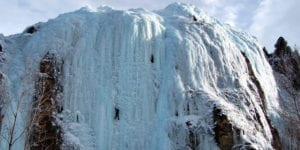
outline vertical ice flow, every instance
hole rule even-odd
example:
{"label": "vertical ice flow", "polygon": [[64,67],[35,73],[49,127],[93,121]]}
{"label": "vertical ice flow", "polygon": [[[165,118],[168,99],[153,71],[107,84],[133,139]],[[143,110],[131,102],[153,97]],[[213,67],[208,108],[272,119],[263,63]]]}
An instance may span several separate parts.
{"label": "vertical ice flow", "polygon": [[[214,136],[213,107],[221,107],[233,125],[241,129],[245,134],[240,137],[255,147],[265,149],[271,148],[271,142],[272,136],[264,113],[257,98],[257,89],[253,91],[248,85],[252,85],[245,60],[241,52],[245,53],[253,67],[254,72],[261,84],[266,96],[267,110],[271,115],[277,106],[275,84],[271,71],[255,39],[247,34],[235,30],[210,17],[194,6],[179,3],[175,3],[162,10],[152,12],[142,9],[132,9],[124,11],[115,10],[105,7],[101,7],[95,12],[85,9],[62,15],[41,25],[40,29],[32,35],[24,34],[6,37],[13,42],[7,43],[7,67],[2,67],[2,71],[6,74],[10,83],[10,93],[12,100],[10,105],[15,106],[17,93],[20,93],[20,89],[16,89],[22,76],[32,82],[40,60],[48,51],[55,53],[64,61],[62,102],[64,108],[62,125],[64,132],[64,148],[101,149],[182,149],[194,147],[198,149],[218,149]],[[254,110],[260,117],[260,125],[253,120]],[[30,91],[24,102],[25,106],[30,107]],[[115,108],[119,109],[119,120],[115,119]],[[28,91],[33,90],[33,83],[28,83]],[[14,147],[21,148],[24,138]],[[20,121],[18,128],[22,128],[24,122]],[[27,118],[25,113],[19,118]]]}

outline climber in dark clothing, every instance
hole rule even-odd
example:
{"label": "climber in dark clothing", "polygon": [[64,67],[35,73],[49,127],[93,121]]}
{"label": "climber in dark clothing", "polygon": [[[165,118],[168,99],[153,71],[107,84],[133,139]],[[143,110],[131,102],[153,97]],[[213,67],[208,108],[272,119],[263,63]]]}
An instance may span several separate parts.
{"label": "climber in dark clothing", "polygon": [[119,113],[120,111],[118,107],[116,105],[115,108],[115,114],[114,118],[115,120],[119,120],[120,118],[119,117]]}
{"label": "climber in dark clothing", "polygon": [[197,21],[197,19],[193,14],[192,18],[193,16],[193,21]]}

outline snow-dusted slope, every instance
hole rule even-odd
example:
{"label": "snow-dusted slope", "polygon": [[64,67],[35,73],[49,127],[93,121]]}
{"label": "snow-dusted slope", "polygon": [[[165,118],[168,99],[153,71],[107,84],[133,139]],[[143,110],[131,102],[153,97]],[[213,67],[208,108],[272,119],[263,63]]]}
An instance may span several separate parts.
{"label": "snow-dusted slope", "polygon": [[[53,54],[57,59],[62,61],[63,67],[59,82],[64,87],[57,99],[63,106],[63,111],[55,116],[60,120],[55,122],[62,128],[63,149],[105,150],[110,149],[156,149],[207,149],[242,148],[273,149],[272,142],[275,137],[267,117],[276,120],[276,111],[278,107],[276,86],[271,69],[255,39],[247,34],[231,28],[210,17],[194,6],[178,3],[174,3],[162,10],[152,12],[142,9],[132,9],[124,11],[116,10],[106,7],[100,7],[96,12],[85,8],[63,15],[46,23],[38,24],[37,31],[30,33],[24,33],[7,37],[0,36],[0,42],[3,48],[1,55],[1,93],[6,94],[5,109],[1,111],[5,115],[1,133],[5,138],[9,133],[3,129],[9,129],[13,119],[11,112],[16,110],[18,102],[21,98],[21,112],[17,119],[17,125],[16,136],[23,132],[30,117],[31,102],[34,94],[34,84],[38,77],[44,75],[39,73],[39,63],[47,53]],[[22,149],[28,133],[23,135],[14,145],[14,149]],[[7,143],[2,137],[1,142],[1,148],[8,147]],[[119,120],[115,118],[116,112],[115,108],[119,110]]]}

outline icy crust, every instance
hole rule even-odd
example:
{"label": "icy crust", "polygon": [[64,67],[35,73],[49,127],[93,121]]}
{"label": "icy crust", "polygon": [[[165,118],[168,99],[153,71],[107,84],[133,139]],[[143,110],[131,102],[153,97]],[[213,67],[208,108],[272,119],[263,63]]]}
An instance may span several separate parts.
{"label": "icy crust", "polygon": [[[6,61],[0,70],[6,74],[10,82],[11,106],[16,107],[17,95],[22,91],[20,83],[24,84],[29,94],[24,101],[24,108],[29,107],[32,96],[34,76],[38,69],[39,60],[49,51],[55,52],[64,60],[63,99],[64,110],[60,117],[64,119],[60,123],[63,129],[64,137],[63,149],[182,149],[187,149],[193,147],[197,149],[219,149],[214,137],[213,107],[220,108],[227,117],[232,125],[242,130],[243,135],[238,135],[242,140],[239,144],[250,143],[255,149],[272,149],[272,136],[258,96],[258,90],[253,84],[250,78],[246,62],[241,52],[245,53],[250,62],[255,74],[261,85],[265,94],[265,101],[269,115],[273,115],[278,106],[277,101],[276,85],[270,67],[265,59],[256,39],[245,33],[240,32],[229,27],[208,16],[198,8],[191,5],[175,3],[162,10],[152,12],[144,9],[132,9],[124,11],[117,10],[107,7],[100,7],[96,12],[85,8],[74,12],[61,15],[57,18],[41,25],[37,31],[31,34],[27,33],[5,37],[9,41],[5,47]],[[18,129],[23,129],[26,112],[19,118]],[[115,120],[115,106],[120,109],[120,120]],[[16,144],[15,149],[22,149],[23,138]],[[1,146],[6,147],[5,141],[1,140]],[[255,120],[256,115],[260,116],[259,121]],[[32,82],[25,83],[21,79]]]}

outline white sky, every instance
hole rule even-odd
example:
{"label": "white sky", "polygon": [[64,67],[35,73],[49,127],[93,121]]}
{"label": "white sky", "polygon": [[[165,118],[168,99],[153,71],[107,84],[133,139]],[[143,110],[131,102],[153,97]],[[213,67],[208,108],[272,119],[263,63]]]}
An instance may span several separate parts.
{"label": "white sky", "polygon": [[35,23],[42,21],[46,21],[51,18],[55,18],[59,14],[79,9],[80,7],[87,6],[95,8],[101,5],[108,5],[117,9],[124,9],[142,7],[150,10],[161,9],[173,2],[183,2],[193,4],[204,10],[209,14],[225,22],[250,33],[258,38],[262,44],[266,46],[269,51],[273,51],[273,46],[279,36],[285,37],[288,41],[290,46],[300,45],[300,30],[297,28],[300,27],[300,0],[147,0],[149,1],[143,0],[0,0],[0,33],[8,35],[22,32],[26,27]]}

